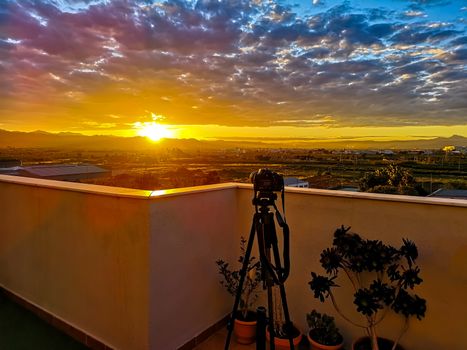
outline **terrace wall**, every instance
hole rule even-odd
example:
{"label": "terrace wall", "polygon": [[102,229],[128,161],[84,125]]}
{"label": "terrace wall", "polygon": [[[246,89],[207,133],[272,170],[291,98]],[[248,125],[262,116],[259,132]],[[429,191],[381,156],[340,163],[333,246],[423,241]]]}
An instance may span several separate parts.
{"label": "terrace wall", "polygon": [[231,309],[232,300],[220,285],[215,261],[220,258],[236,264],[239,242],[237,232],[236,186],[224,185],[220,187],[212,186],[201,187],[192,191],[182,191],[175,196],[152,198],[150,207],[151,227],[150,232],[151,236],[150,249],[151,253],[150,286],[150,324],[152,349],[177,349],[223,318]]}
{"label": "terrace wall", "polygon": [[[427,300],[427,312],[424,321],[411,320],[409,330],[402,339],[401,343],[408,349],[456,349],[467,348],[467,334],[464,330],[467,323],[467,304],[464,299],[467,294],[467,201],[362,193],[349,193],[337,191],[289,189],[286,194],[286,213],[291,232],[291,272],[286,284],[287,293],[293,321],[299,325],[304,332],[306,328],[306,313],[315,308],[333,315],[348,341],[364,335],[362,330],[349,324],[336,313],[328,301],[324,304],[314,299],[308,283],[311,279],[310,272],[324,273],[318,261],[321,251],[332,244],[332,236],[336,228],[342,225],[351,226],[353,231],[361,234],[368,238],[375,239],[398,246],[402,245],[402,238],[408,238],[415,241],[419,249],[418,263],[421,269],[421,276],[424,282],[414,291]],[[254,209],[247,207],[252,195],[250,186],[239,185],[238,197],[239,215],[239,224],[246,232]],[[356,321],[361,320],[360,315],[356,313],[350,293],[352,287],[343,279],[337,282],[341,287],[337,292],[337,300],[344,312]],[[386,318],[380,328],[380,335],[395,339],[403,324],[403,320],[395,316]]]}
{"label": "terrace wall", "polygon": [[147,202],[138,199],[149,196],[150,192],[110,188],[27,178],[0,176],[0,286],[22,298],[48,313],[114,348],[140,350],[149,348],[148,323],[150,318],[147,309],[149,297],[148,283],[149,269],[149,215]]}
{"label": "terrace wall", "polygon": [[[0,285],[10,291],[117,349],[177,349],[229,313],[232,300],[220,286],[215,260],[222,257],[234,264],[238,255],[239,236],[249,234],[253,211],[251,185],[227,184],[175,190],[148,192],[7,176],[0,176]],[[309,289],[310,271],[320,271],[319,256],[321,250],[330,245],[333,230],[343,224],[368,237],[398,245],[404,236],[417,242],[420,253],[419,263],[424,283],[416,291],[428,301],[427,315],[423,321],[414,320],[402,343],[409,349],[463,348],[467,346],[467,335],[463,330],[467,322],[467,304],[463,301],[467,291],[467,201],[301,189],[288,189],[286,196],[287,219],[291,229],[291,274],[286,286],[292,318],[305,332],[305,314],[314,308],[334,314],[330,305],[317,302]],[[352,314],[352,299],[346,298],[348,286],[340,280],[341,289],[337,296],[343,310],[358,319],[359,314]],[[388,319],[381,334],[394,339],[402,324],[400,319],[393,317]],[[363,333],[336,316],[336,320],[349,342]]]}

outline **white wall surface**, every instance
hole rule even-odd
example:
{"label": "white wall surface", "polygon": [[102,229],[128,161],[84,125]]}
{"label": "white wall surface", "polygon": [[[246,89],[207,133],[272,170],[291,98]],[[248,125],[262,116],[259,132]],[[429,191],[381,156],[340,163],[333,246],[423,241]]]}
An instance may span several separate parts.
{"label": "white wall surface", "polygon": [[15,177],[1,176],[0,181],[0,285],[46,311],[115,348],[142,350],[149,347],[148,327],[149,225],[147,201],[137,199],[148,195],[143,191],[132,191],[133,198],[128,197],[129,191],[111,191],[103,187]]}
{"label": "white wall surface", "polygon": [[[176,349],[196,336],[230,312],[233,300],[220,285],[215,260],[219,258],[235,263],[239,253],[239,237],[249,235],[253,213],[251,185],[228,184],[154,192],[123,189],[5,176],[0,176],[0,285],[110,345],[118,349],[140,350]],[[427,314],[423,321],[414,320],[402,343],[408,349],[467,349],[467,304],[464,300],[467,293],[467,201],[420,198],[301,189],[288,189],[286,195],[287,219],[291,229],[291,274],[286,283],[289,305],[294,322],[305,332],[305,314],[314,308],[335,315],[348,344],[362,332],[339,318],[328,303],[322,304],[314,299],[308,285],[311,271],[322,272],[319,262],[319,253],[331,244],[333,231],[342,224],[367,237],[398,245],[405,236],[415,241],[419,248],[422,285],[417,288],[416,293],[427,299]],[[342,286],[337,294],[342,310],[357,318],[346,282],[340,281]],[[395,338],[402,321],[393,316],[381,326],[380,335]]]}
{"label": "white wall surface", "polygon": [[[425,281],[414,291],[427,300],[427,312],[424,320],[411,320],[409,331],[402,339],[401,343],[408,349],[414,350],[439,349],[467,349],[467,334],[465,330],[467,323],[467,303],[465,299],[467,292],[467,201],[455,200],[446,200],[360,193],[348,193],[332,191],[296,189],[286,191],[286,213],[291,232],[291,273],[286,285],[289,305],[293,321],[299,325],[303,332],[306,332],[306,314],[314,308],[335,316],[338,326],[346,336],[347,347],[356,337],[363,336],[362,330],[349,324],[336,313],[329,301],[323,304],[314,298],[308,284],[311,279],[310,271],[325,274],[319,262],[319,257],[322,250],[331,246],[334,230],[342,225],[351,226],[353,231],[372,239],[379,239],[386,243],[398,246],[402,245],[402,238],[409,238],[417,244],[419,251],[418,263],[421,269],[421,278]],[[355,312],[351,290],[345,278],[336,282],[342,286],[336,295],[342,309],[356,321],[360,315]],[[239,208],[246,208],[239,212],[239,226],[248,227],[253,210],[246,205],[251,201],[252,190],[241,184],[238,196]],[[380,327],[380,335],[395,339],[402,325],[402,320],[395,316],[387,318]]]}
{"label": "white wall surface", "polygon": [[239,242],[236,236],[236,188],[181,195],[174,197],[152,199],[150,212],[151,222],[151,231],[150,311],[151,349],[175,349],[184,344],[221,319],[230,311],[233,301],[220,284],[215,261],[220,258],[236,264]]}

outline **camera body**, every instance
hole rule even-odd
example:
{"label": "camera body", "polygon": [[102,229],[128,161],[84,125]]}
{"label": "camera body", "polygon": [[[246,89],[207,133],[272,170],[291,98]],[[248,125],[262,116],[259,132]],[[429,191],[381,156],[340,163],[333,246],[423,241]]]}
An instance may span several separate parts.
{"label": "camera body", "polygon": [[284,190],[284,180],[282,176],[266,168],[262,168],[255,172],[251,173],[250,178],[254,186],[254,191],[265,192],[278,192]]}

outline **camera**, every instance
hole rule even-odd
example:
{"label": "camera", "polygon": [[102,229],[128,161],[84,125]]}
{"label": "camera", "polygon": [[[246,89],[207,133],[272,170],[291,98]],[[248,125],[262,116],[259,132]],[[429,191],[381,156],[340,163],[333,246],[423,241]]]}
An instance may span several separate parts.
{"label": "camera", "polygon": [[251,173],[250,177],[251,181],[254,185],[254,190],[262,192],[276,192],[284,190],[284,180],[282,176],[266,168],[262,168],[255,172]]}

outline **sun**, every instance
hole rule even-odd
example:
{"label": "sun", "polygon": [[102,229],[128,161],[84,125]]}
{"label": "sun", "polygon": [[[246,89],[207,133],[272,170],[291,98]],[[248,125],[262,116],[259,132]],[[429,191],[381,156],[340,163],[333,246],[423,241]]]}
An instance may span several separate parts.
{"label": "sun", "polygon": [[164,138],[174,138],[174,132],[166,125],[161,124],[154,122],[142,122],[144,123],[139,122],[135,125],[138,130],[138,135],[146,137],[152,141],[157,142]]}

